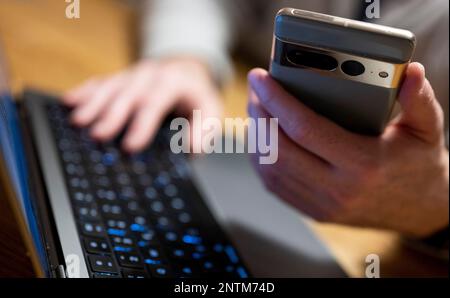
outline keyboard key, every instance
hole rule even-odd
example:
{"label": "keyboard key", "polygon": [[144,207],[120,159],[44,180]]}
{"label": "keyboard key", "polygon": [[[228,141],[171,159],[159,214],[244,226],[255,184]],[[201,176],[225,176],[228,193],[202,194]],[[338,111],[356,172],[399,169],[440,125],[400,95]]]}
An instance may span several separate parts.
{"label": "keyboard key", "polygon": [[244,269],[246,268],[244,268],[240,266],[240,268],[239,266],[236,270],[238,274],[240,277],[246,279],[244,278],[248,278],[248,274],[246,270]]}
{"label": "keyboard key", "polygon": [[103,156],[101,152],[97,150],[94,150],[90,152],[89,156],[89,160],[94,164],[100,163],[102,160],[102,156]]}
{"label": "keyboard key", "polygon": [[124,201],[127,201],[136,200],[137,198],[136,190],[133,187],[129,186],[125,186],[127,187],[122,187],[119,193],[119,198]]}
{"label": "keyboard key", "polygon": [[[56,143],[60,150],[62,164],[71,200],[78,223],[84,249],[87,253],[91,276],[97,278],[113,278],[122,276],[128,278],[165,277],[229,276],[245,278],[249,275],[242,265],[234,248],[221,238],[221,231],[214,232],[214,223],[202,221],[202,213],[209,212],[195,201],[202,202],[191,180],[189,166],[183,154],[171,154],[169,147],[170,130],[163,128],[157,135],[150,148],[137,155],[125,155],[119,150],[120,139],[103,144],[91,139],[88,129],[81,129],[70,126],[67,115],[70,110],[58,105],[50,105],[49,112]],[[216,240],[212,241],[205,235],[215,235]],[[209,232],[202,231],[206,226]]]}
{"label": "keyboard key", "polygon": [[175,197],[178,193],[178,188],[173,184],[168,184],[164,189],[164,194],[168,197]]}
{"label": "keyboard key", "polygon": [[137,233],[136,237],[137,239],[137,246],[141,248],[146,248],[152,245],[158,245],[159,243],[159,241],[156,235],[156,234],[153,230],[149,230],[144,233]]}
{"label": "keyboard key", "polygon": [[171,182],[171,178],[168,172],[164,171],[161,171],[156,178],[154,182],[154,185],[159,188],[162,188],[166,186]]}
{"label": "keyboard key", "polygon": [[142,249],[142,255],[146,258],[154,260],[160,260],[165,259],[165,256],[161,248],[156,246],[151,246],[144,249]]}
{"label": "keyboard key", "polygon": [[153,201],[150,205],[150,210],[154,212],[156,214],[160,214],[164,212],[164,209],[165,211],[164,205],[161,201],[157,200],[155,201]]}
{"label": "keyboard key", "polygon": [[105,175],[107,173],[107,169],[103,164],[99,163],[95,163],[91,168],[91,173],[95,174],[96,175]]}
{"label": "keyboard key", "polygon": [[81,165],[72,163],[67,163],[65,168],[65,172],[69,175],[74,176],[83,176],[85,173],[85,169]]}
{"label": "keyboard key", "polygon": [[108,201],[113,201],[117,199],[117,195],[116,194],[113,190],[109,189],[99,189],[96,191],[96,195],[98,199]]}
{"label": "keyboard key", "polygon": [[113,250],[116,252],[127,253],[131,253],[135,252],[135,249],[132,247],[116,246],[114,246]]}
{"label": "keyboard key", "polygon": [[147,221],[144,217],[140,216],[136,216],[134,219],[134,223],[141,225],[145,225],[147,222]]}
{"label": "keyboard key", "polygon": [[96,175],[98,176],[93,176],[93,180],[94,184],[98,187],[110,187],[112,183],[109,177],[104,175]]}
{"label": "keyboard key", "polygon": [[157,217],[155,221],[155,226],[156,224],[157,229],[162,230],[166,230],[170,229],[174,227],[174,222],[166,216],[159,216],[161,217]]}
{"label": "keyboard key", "polygon": [[108,219],[108,217],[106,217],[106,225],[108,228],[119,229],[123,230],[127,229],[128,225],[125,220],[112,219]]}
{"label": "keyboard key", "polygon": [[153,277],[160,278],[169,278],[174,277],[172,270],[167,266],[165,265],[147,265],[147,267],[151,273],[152,278]]}
{"label": "keyboard key", "polygon": [[179,222],[183,224],[187,224],[191,222],[192,220],[192,218],[190,214],[186,212],[183,212],[179,214],[177,219],[178,219]]}
{"label": "keyboard key", "polygon": [[88,180],[84,178],[74,177],[73,177],[69,179],[69,184],[72,188],[76,188],[84,190],[88,189],[89,185],[90,185]]}
{"label": "keyboard key", "polygon": [[150,186],[145,189],[145,193],[144,193],[146,198],[150,200],[154,200],[158,198],[158,194],[157,190],[153,187]]}
{"label": "keyboard key", "polygon": [[117,152],[110,152],[106,153],[102,156],[101,161],[105,166],[110,166],[114,165],[114,164],[117,160]]}
{"label": "keyboard key", "polygon": [[108,235],[113,236],[117,236],[121,237],[125,236],[127,232],[125,231],[127,230],[121,229],[117,229],[109,228],[107,231]]}
{"label": "keyboard key", "polygon": [[101,204],[99,207],[102,213],[106,216],[123,216],[122,209],[122,208],[120,205],[116,204]]}
{"label": "keyboard key", "polygon": [[95,221],[99,220],[100,218],[97,209],[94,207],[77,207],[75,212],[76,216],[82,220]]}
{"label": "keyboard key", "polygon": [[130,230],[134,232],[145,233],[148,229],[148,227],[147,226],[135,223],[130,225]]}
{"label": "keyboard key", "polygon": [[85,238],[84,241],[86,250],[90,253],[109,253],[112,251],[111,250],[108,243],[106,239],[92,238]]}
{"label": "keyboard key", "polygon": [[178,234],[174,232],[170,231],[169,231],[164,234],[164,237],[166,241],[174,242],[178,240],[179,238]]}
{"label": "keyboard key", "polygon": [[180,198],[176,198],[172,199],[170,204],[173,209],[178,210],[183,210],[181,209],[185,208],[185,204],[184,200],[183,200]]}
{"label": "keyboard key", "polygon": [[138,254],[128,253],[118,253],[116,254],[117,258],[118,262],[119,262],[120,266],[126,267],[139,268],[143,267],[143,263],[141,258]]}
{"label": "keyboard key", "polygon": [[228,246],[225,246],[224,250],[228,257],[232,263],[237,264],[239,261],[239,259],[234,248],[230,245],[226,245]]}
{"label": "keyboard key", "polygon": [[100,237],[105,235],[105,233],[104,229],[102,225],[97,223],[86,222],[81,224],[81,230],[84,235],[89,236],[93,236]]}
{"label": "keyboard key", "polygon": [[146,272],[142,270],[124,269],[122,271],[122,276],[125,278],[137,278],[135,279],[144,278],[150,278],[150,275]]}
{"label": "keyboard key", "polygon": [[116,175],[116,181],[119,185],[126,186],[130,185],[131,181],[131,180],[130,176],[126,173],[120,173]]}
{"label": "keyboard key", "polygon": [[79,164],[80,163],[82,159],[81,158],[81,154],[77,153],[79,152],[69,151],[67,151],[62,154],[62,158],[64,162],[69,163]]}
{"label": "keyboard key", "polygon": [[119,236],[114,236],[110,238],[112,239],[111,240],[113,245],[124,246],[135,246],[135,242],[131,237]]}
{"label": "keyboard key", "polygon": [[191,235],[185,234],[182,239],[183,242],[187,244],[191,244],[195,245],[203,243],[202,242],[202,238],[198,236]]}
{"label": "keyboard key", "polygon": [[142,205],[137,201],[130,201],[126,204],[127,210],[127,212],[132,215],[145,215],[146,213],[146,212]]}
{"label": "keyboard key", "polygon": [[88,204],[92,203],[94,199],[91,193],[80,191],[76,191],[72,193],[72,198],[74,202],[82,204]]}
{"label": "keyboard key", "polygon": [[133,172],[137,175],[143,175],[146,173],[147,167],[146,163],[144,161],[136,160],[137,161],[132,161],[131,166]]}
{"label": "keyboard key", "polygon": [[89,255],[88,254],[88,259],[91,266],[92,270],[96,272],[113,273],[117,273],[117,268],[113,260],[110,256]]}

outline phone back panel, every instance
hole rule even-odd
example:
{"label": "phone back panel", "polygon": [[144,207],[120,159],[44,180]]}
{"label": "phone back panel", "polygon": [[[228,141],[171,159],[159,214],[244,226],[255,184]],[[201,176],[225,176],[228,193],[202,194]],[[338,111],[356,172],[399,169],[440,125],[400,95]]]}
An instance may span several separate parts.
{"label": "phone back panel", "polygon": [[[345,19],[337,17],[289,8],[285,8],[278,13],[275,19],[274,44],[270,68],[270,74],[275,79],[290,93],[316,112],[330,119],[348,130],[358,133],[370,135],[378,135],[382,133],[389,120],[404,76],[404,72],[413,54],[415,46],[415,37],[413,33],[404,30]],[[370,73],[366,65],[366,74],[374,77],[367,77],[365,82],[343,74],[340,68],[344,60],[340,60],[337,68],[330,76],[328,71],[319,71],[306,67],[295,67],[286,64],[284,45],[288,43],[306,47],[319,49],[329,53],[344,54],[357,60],[373,63]],[[390,74],[390,78],[396,77],[392,84],[379,84],[380,80],[378,76],[378,62],[384,63],[383,68],[388,64],[394,69]]]}
{"label": "phone back panel", "polygon": [[345,128],[354,132],[370,135],[377,135],[383,132],[388,121],[397,96],[398,89],[385,88],[343,79],[331,77],[319,74],[306,69],[288,67],[272,62],[270,69],[271,75],[290,93],[310,108],[340,125]]}

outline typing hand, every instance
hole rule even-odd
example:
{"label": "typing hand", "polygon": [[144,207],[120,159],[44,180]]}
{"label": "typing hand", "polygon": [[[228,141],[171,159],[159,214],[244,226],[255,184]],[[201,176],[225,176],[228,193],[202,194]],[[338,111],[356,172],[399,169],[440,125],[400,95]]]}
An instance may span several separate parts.
{"label": "typing hand", "polygon": [[371,137],[354,134],[347,131],[310,110],[280,87],[265,70],[255,69],[249,75],[250,89],[249,112],[252,117],[274,117],[279,119],[280,128],[279,137],[279,160],[273,165],[260,165],[255,157],[255,166],[268,189],[298,209],[320,221],[332,222],[362,226],[391,229],[410,235],[425,236],[447,226],[449,222],[449,153],[445,146],[443,127],[443,112],[436,99],[431,86],[425,78],[423,66],[413,62],[409,67],[399,98],[403,113],[390,124],[384,134],[379,137]]}
{"label": "typing hand", "polygon": [[84,126],[91,125],[91,135],[101,141],[107,141],[117,135],[130,120],[130,126],[124,137],[123,144],[124,149],[130,152],[136,152],[145,148],[151,141],[166,115],[174,110],[180,114],[189,117],[194,109],[202,110],[202,117],[220,117],[221,108],[219,94],[206,66],[194,58],[174,58],[160,61],[150,60],[144,60],[129,69],[105,78],[95,78],[68,92],[63,97],[63,103],[73,107],[72,120],[75,125]]}

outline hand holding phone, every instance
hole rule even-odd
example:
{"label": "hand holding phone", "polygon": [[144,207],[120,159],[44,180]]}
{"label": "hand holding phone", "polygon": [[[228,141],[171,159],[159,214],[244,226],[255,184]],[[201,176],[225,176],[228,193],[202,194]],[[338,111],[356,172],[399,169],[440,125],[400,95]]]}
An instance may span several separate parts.
{"label": "hand holding phone", "polygon": [[415,35],[408,31],[291,8],[284,8],[276,15],[270,73],[284,88],[313,110],[351,131],[371,135],[381,134],[388,122],[406,70],[414,51],[415,45]]}

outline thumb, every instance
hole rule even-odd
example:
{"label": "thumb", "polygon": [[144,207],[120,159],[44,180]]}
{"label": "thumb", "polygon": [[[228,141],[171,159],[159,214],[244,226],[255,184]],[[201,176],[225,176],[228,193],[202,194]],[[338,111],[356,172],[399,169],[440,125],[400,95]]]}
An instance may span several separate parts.
{"label": "thumb", "polygon": [[402,109],[402,113],[397,124],[408,130],[412,134],[426,142],[434,142],[442,137],[443,121],[443,112],[441,107],[437,101],[433,90],[429,82],[425,77],[425,69],[420,63],[411,63],[408,67],[405,80],[402,86],[398,99]]}

